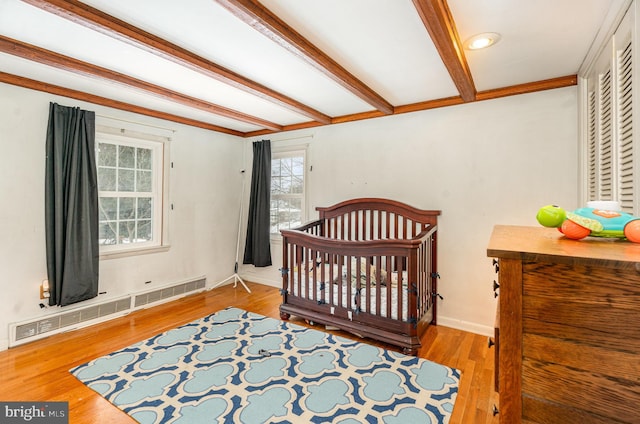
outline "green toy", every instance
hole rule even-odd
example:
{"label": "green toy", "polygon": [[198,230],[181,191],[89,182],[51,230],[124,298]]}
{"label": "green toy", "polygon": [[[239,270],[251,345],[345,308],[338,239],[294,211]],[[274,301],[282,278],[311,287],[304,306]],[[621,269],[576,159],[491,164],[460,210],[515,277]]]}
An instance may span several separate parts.
{"label": "green toy", "polygon": [[640,218],[620,211],[618,202],[588,202],[589,207],[577,209],[571,212],[567,212],[563,209],[554,205],[548,205],[540,208],[536,217],[539,223],[546,227],[558,228],[567,238],[579,240],[589,236],[613,238],[625,238],[631,242],[640,243]]}

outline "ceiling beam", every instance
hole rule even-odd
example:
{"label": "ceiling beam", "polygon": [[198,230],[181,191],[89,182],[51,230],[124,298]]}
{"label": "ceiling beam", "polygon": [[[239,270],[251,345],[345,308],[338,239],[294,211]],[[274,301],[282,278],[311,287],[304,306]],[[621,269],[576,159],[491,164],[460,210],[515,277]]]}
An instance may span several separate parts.
{"label": "ceiling beam", "polygon": [[[573,86],[577,85],[577,75],[570,75],[561,77],[527,83],[510,86],[479,92],[474,102],[496,99],[510,96]],[[394,109],[394,115],[421,111],[458,105],[466,103],[460,96],[456,96],[397,106]],[[335,117],[332,120],[332,124],[343,123],[376,118],[385,116],[379,112],[365,112]],[[316,122],[307,122],[288,125],[284,126],[283,131],[289,131],[316,127],[320,125]],[[244,133],[246,137],[260,136],[273,133],[273,131],[263,130]]]}
{"label": "ceiling beam", "polygon": [[211,103],[171,90],[104,68],[66,56],[4,36],[0,35],[0,52],[6,53],[77,74],[94,77],[111,82],[116,82],[122,85],[144,91],[158,97],[224,117],[277,131],[282,130],[281,125]]}
{"label": "ceiling beam", "polygon": [[413,0],[414,5],[428,32],[438,51],[440,56],[463,100],[467,102],[475,100],[476,90],[471,73],[464,54],[451,13],[445,0]]}
{"label": "ceiling beam", "polygon": [[[150,109],[50,84],[7,73],[0,72],[0,82],[75,99],[156,118],[241,137],[252,137],[275,133],[280,131],[263,130],[248,132],[242,132],[196,120]],[[569,75],[561,77],[489,90],[478,93],[476,101],[481,101],[516,95],[566,87],[577,85],[577,75]],[[395,107],[394,115],[458,105],[465,103],[460,96],[452,97],[421,102]],[[353,114],[333,118],[332,123],[343,123],[376,118],[386,116],[378,111]],[[301,123],[284,126],[282,131],[290,131],[316,127],[324,125],[315,121]]]}
{"label": "ceiling beam", "polygon": [[358,97],[378,110],[385,114],[393,114],[393,106],[377,93],[353,75],[343,67],[256,0],[214,0],[237,17],[285,49],[309,64]]}
{"label": "ceiling beam", "polygon": [[236,73],[178,46],[83,3],[76,0],[22,0],[27,3],[61,17],[124,42],[227,84],[319,122],[330,123],[330,117],[306,105]]}
{"label": "ceiling beam", "polygon": [[161,119],[204,129],[228,134],[236,136],[243,137],[245,133],[205,122],[147,108],[79,91],[3,72],[0,71],[0,82],[26,88],[87,102],[94,104]]}
{"label": "ceiling beam", "polygon": [[577,75],[570,75],[566,76],[516,85],[500,88],[477,92],[477,101],[487,100],[515,95],[525,94],[540,91],[578,85],[578,79]]}

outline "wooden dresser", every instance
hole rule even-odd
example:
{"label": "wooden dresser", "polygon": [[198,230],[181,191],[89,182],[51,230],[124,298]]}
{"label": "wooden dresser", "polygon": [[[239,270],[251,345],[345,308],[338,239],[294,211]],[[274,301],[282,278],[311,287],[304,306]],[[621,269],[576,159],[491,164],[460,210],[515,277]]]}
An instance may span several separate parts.
{"label": "wooden dresser", "polygon": [[500,403],[498,409],[500,423],[510,424],[523,423],[599,424],[640,423],[640,245],[621,240],[610,240],[590,238],[579,241],[567,239],[555,229],[514,226],[495,226],[487,251],[488,257],[498,258],[499,294],[499,349],[498,370]]}

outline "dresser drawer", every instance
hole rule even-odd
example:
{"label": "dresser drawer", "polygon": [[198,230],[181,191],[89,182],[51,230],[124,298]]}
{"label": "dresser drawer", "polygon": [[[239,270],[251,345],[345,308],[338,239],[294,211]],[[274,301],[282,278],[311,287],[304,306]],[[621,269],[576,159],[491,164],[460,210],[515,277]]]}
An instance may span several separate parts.
{"label": "dresser drawer", "polygon": [[[523,416],[534,422],[548,422],[538,418],[540,402],[566,416],[574,414],[581,419],[563,422],[598,422],[603,416],[626,422],[634,422],[640,400],[640,308],[640,285],[635,271],[615,271],[606,268],[530,262],[523,264],[523,328],[522,395],[529,398],[529,403],[523,402]],[[616,284],[609,284],[614,276]]]}
{"label": "dresser drawer", "polygon": [[[636,271],[614,271],[607,268],[531,262],[523,263],[523,332],[570,340],[582,344],[640,353],[640,277]],[[615,278],[615,284],[610,283]]]}

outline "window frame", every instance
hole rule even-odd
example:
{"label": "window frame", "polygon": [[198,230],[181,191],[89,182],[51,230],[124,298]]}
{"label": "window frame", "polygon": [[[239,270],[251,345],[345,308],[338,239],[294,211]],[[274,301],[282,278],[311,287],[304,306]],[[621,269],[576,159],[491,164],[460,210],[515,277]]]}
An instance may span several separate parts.
{"label": "window frame", "polygon": [[[168,186],[168,180],[170,162],[168,155],[170,142],[170,138],[128,130],[97,126],[96,131],[96,164],[98,175],[100,171],[98,150],[100,143],[105,143],[151,149],[153,157],[152,195],[153,199],[152,218],[152,241],[128,244],[100,245],[100,259],[108,259],[166,251],[170,248],[168,233],[168,201],[169,197]],[[137,192],[127,192],[122,196],[117,196],[123,192],[103,191],[98,191],[98,197],[136,197]]]}
{"label": "window frame", "polygon": [[[303,146],[296,146],[276,148],[272,150],[272,154],[271,161],[284,158],[293,157],[303,157],[303,192],[300,194],[292,194],[281,196],[285,198],[301,198],[301,221],[302,223],[306,222],[308,218],[307,209],[307,200],[308,196],[307,191],[308,182],[307,149],[307,145]],[[270,232],[270,236],[273,241],[281,241],[280,229],[277,233]],[[271,200],[273,197],[273,192],[270,187],[270,192]],[[270,217],[271,215],[271,206],[270,208]],[[270,230],[271,232],[271,221],[270,223]]]}

